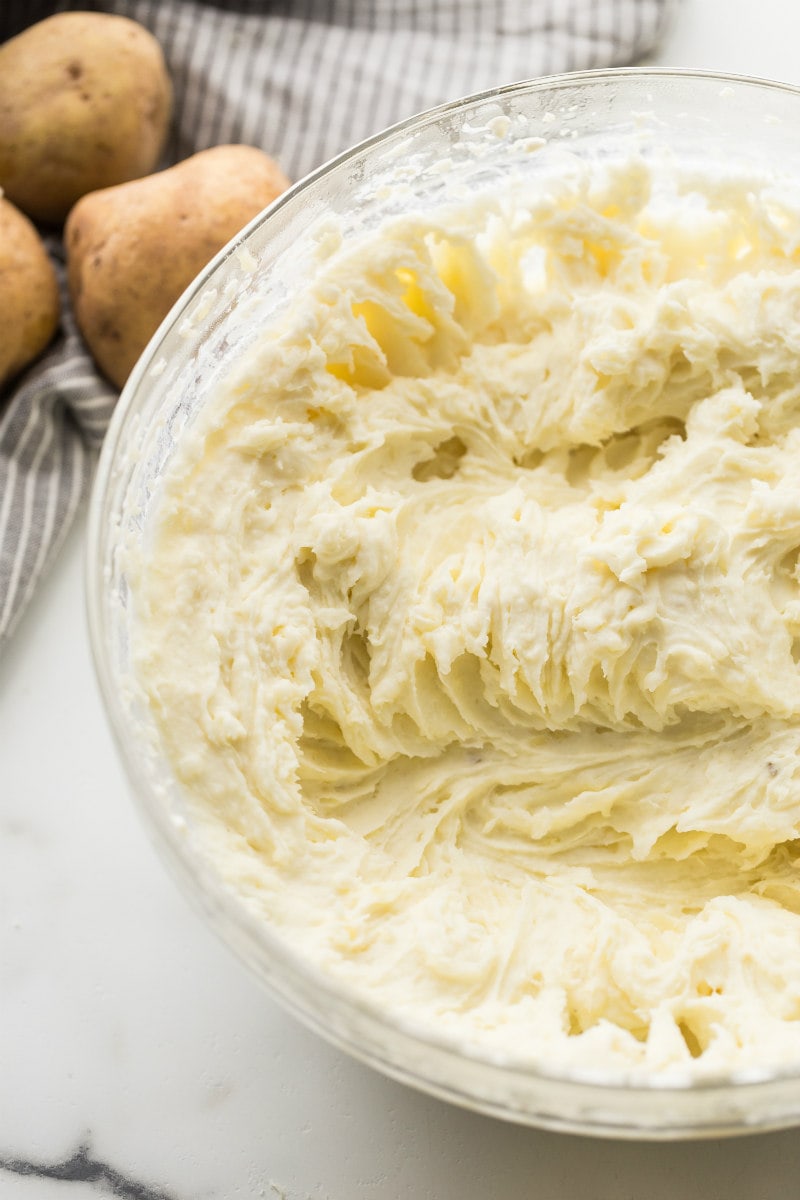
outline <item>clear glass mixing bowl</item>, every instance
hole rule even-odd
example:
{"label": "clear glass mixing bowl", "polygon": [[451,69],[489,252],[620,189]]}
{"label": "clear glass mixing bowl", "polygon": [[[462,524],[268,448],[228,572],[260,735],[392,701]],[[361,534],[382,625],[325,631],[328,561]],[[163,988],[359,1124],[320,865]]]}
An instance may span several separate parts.
{"label": "clear glass mixing bowl", "polygon": [[633,1081],[587,1071],[540,1072],[469,1052],[428,1030],[404,1026],[337,987],[302,960],[265,925],[255,921],[195,846],[191,822],[130,665],[130,633],[133,609],[128,572],[129,553],[140,543],[160,478],[182,433],[226,371],[282,310],[297,287],[313,270],[316,227],[322,219],[336,217],[346,243],[393,215],[420,207],[427,210],[501,181],[511,162],[520,171],[541,171],[566,144],[574,154],[601,155],[635,144],[666,144],[686,160],[779,168],[800,181],[800,90],[768,82],[710,74],[633,69],[575,74],[522,83],[448,104],[393,127],[341,156],[296,185],[238,235],[191,285],[154,337],[125,387],[104,445],[91,503],[88,538],[88,610],[96,668],[114,735],[147,825],[174,875],[220,935],[287,1008],[337,1045],[398,1079],[465,1106],[511,1120],[556,1129],[631,1138],[696,1137],[776,1128],[800,1122],[800,1073],[752,1070],[696,1082]]}

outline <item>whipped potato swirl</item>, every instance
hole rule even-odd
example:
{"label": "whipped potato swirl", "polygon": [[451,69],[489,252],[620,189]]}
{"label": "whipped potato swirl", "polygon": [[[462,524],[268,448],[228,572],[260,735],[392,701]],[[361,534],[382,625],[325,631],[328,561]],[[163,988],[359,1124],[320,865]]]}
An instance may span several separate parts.
{"label": "whipped potato swirl", "polygon": [[597,168],[579,162],[544,184],[503,188],[443,211],[398,218],[331,255],[198,416],[169,465],[135,582],[137,668],[177,777],[185,787],[218,871],[297,952],[382,1008],[491,1054],[534,1064],[697,1074],[800,1059],[800,485],[800,202],[776,181],[714,176],[636,157]]}

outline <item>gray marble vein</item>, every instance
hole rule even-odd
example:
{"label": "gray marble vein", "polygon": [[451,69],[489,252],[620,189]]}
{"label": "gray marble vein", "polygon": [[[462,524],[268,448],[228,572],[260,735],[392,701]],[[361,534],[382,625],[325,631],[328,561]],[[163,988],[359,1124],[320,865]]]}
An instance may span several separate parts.
{"label": "gray marble vein", "polygon": [[95,1185],[105,1194],[125,1200],[179,1200],[176,1195],[132,1178],[109,1164],[93,1156],[89,1144],[85,1141],[69,1158],[52,1163],[0,1156],[0,1170],[15,1175],[72,1183],[82,1182]]}

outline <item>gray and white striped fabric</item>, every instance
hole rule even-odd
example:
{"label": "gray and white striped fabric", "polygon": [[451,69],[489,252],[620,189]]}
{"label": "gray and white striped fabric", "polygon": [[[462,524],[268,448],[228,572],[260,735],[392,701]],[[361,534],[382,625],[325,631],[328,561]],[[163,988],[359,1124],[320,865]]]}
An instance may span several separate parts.
{"label": "gray and white striped fabric", "polygon": [[[259,146],[278,159],[290,178],[296,179],[355,142],[406,116],[462,95],[533,76],[634,62],[655,45],[677,0],[243,0],[214,4],[182,0],[115,0],[56,4],[33,0],[0,0],[0,41],[53,12],[69,8],[115,12],[138,20],[155,34],[163,47],[174,85],[176,108],[165,165],[215,144],[237,141]],[[96,372],[75,328],[65,291],[61,242],[53,233],[47,241],[62,282],[63,316],[60,335],[43,357],[0,398],[0,647],[11,631],[56,552],[88,489],[96,455],[118,393]]]}

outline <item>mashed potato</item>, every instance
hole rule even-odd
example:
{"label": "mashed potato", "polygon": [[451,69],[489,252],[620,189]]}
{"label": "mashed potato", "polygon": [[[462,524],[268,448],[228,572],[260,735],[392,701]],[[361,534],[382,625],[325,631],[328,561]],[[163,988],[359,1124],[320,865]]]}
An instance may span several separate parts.
{"label": "mashed potato", "polygon": [[800,578],[800,200],[775,181],[700,175],[638,158],[598,168],[575,161],[558,175],[389,223],[334,253],[198,416],[167,470],[135,588],[138,673],[217,870],[297,953],[379,1006],[487,1053],[533,1064],[694,1073],[800,1059]]}

